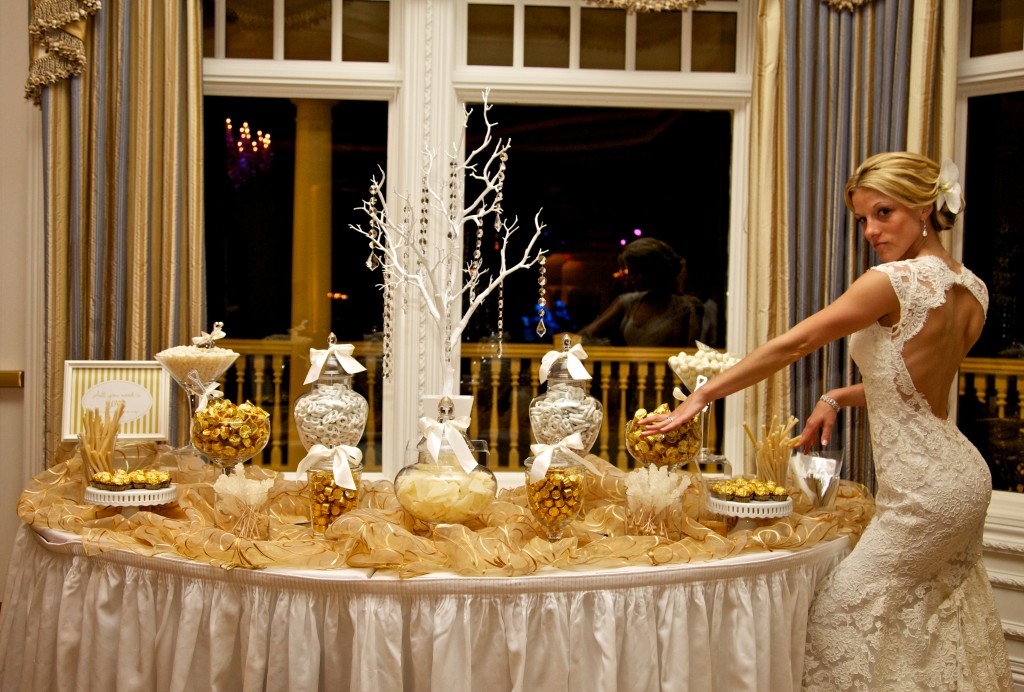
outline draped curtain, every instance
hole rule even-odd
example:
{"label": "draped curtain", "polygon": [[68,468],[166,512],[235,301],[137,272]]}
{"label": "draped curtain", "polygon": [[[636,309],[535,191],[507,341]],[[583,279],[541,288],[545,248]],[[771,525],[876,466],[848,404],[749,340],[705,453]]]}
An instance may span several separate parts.
{"label": "draped curtain", "polygon": [[[109,360],[150,360],[156,351],[184,340],[204,324],[205,296],[203,254],[201,151],[201,21],[198,3],[163,2],[159,0],[107,0],[91,3],[92,17],[71,13],[82,49],[77,69],[38,77],[38,70],[30,74],[27,91],[41,103],[44,132],[46,271],[45,436],[46,458],[53,461],[60,439],[64,360],[70,359]],[[73,2],[35,2],[33,12],[51,32],[61,30],[51,6]],[[53,52],[35,37],[37,52]]]}
{"label": "draped curtain", "polygon": [[[950,0],[877,0],[842,10],[818,0],[762,0],[759,10],[760,33],[755,73],[753,131],[751,154],[751,276],[759,266],[771,269],[749,287],[748,300],[758,311],[748,330],[748,346],[754,347],[827,305],[844,291],[856,277],[879,261],[872,250],[861,238],[844,203],[843,191],[847,178],[862,160],[881,151],[910,149],[937,158],[951,155],[955,82],[956,13]],[[804,421],[822,392],[860,381],[843,339],[803,359],[762,386],[747,403],[746,419],[757,420],[795,415]],[[846,408],[840,418],[841,434],[834,436],[832,444],[847,448],[847,476],[873,488],[866,411]]]}

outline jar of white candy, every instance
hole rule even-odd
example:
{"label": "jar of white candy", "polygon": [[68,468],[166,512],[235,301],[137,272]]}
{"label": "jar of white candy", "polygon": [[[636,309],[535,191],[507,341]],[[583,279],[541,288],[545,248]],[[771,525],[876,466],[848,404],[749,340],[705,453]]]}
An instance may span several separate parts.
{"label": "jar of white candy", "polygon": [[425,417],[420,419],[419,426],[422,436],[416,446],[416,461],[400,470],[394,482],[396,496],[402,507],[414,517],[430,524],[461,523],[476,517],[490,505],[497,492],[496,478],[488,468],[478,463],[466,431],[468,420],[453,417],[454,405],[450,397],[442,397],[438,407],[439,414],[436,420]]}
{"label": "jar of white candy", "polygon": [[543,357],[540,369],[540,381],[547,383],[547,390],[532,400],[529,409],[532,433],[539,444],[553,444],[575,433],[580,433],[584,448],[579,452],[582,456],[590,451],[597,439],[603,420],[603,407],[599,401],[588,394],[588,384],[591,377],[581,362],[587,355],[580,344],[571,345],[571,338],[564,334],[562,351],[550,351]]}
{"label": "jar of white candy", "polygon": [[352,357],[353,345],[336,344],[336,336],[331,333],[326,350],[310,349],[311,364],[305,382],[313,386],[296,400],[293,413],[299,439],[308,453],[298,467],[298,472],[307,474],[311,508],[310,517],[314,530],[321,533],[341,514],[355,506],[362,463],[362,454],[357,446],[363,434],[368,414],[367,400],[352,388],[352,376],[366,369]]}

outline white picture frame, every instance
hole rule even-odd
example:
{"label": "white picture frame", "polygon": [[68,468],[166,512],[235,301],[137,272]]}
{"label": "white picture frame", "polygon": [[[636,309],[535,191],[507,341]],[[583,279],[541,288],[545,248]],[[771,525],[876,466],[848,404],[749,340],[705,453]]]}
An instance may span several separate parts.
{"label": "white picture frame", "polygon": [[107,402],[124,401],[125,406],[117,433],[119,440],[141,441],[145,440],[164,441],[169,440],[170,424],[170,394],[172,386],[170,376],[157,361],[119,361],[65,360],[62,420],[62,441],[76,441],[82,431],[83,413],[86,408],[98,409],[103,416]]}

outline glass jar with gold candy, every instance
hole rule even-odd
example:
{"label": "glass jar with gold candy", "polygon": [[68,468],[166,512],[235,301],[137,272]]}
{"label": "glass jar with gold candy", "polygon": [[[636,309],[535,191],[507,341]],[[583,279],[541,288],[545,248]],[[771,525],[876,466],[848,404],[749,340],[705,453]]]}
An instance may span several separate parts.
{"label": "glass jar with gold candy", "polygon": [[667,403],[663,403],[650,412],[643,408],[638,409],[631,420],[627,423],[625,434],[626,449],[633,458],[645,466],[666,466],[670,468],[681,468],[693,459],[701,449],[701,433],[699,420],[695,418],[666,433],[647,435],[643,434],[645,429],[639,422],[651,415],[668,415],[671,411]]}
{"label": "glass jar with gold candy", "polygon": [[195,412],[191,431],[192,441],[196,448],[227,473],[237,464],[246,462],[263,450],[269,440],[270,432],[269,413],[249,401],[236,405],[228,399],[209,397]]}
{"label": "glass jar with gold candy", "polygon": [[548,540],[553,541],[562,538],[565,527],[579,515],[583,507],[586,483],[586,473],[583,465],[567,453],[555,448],[547,459],[540,456],[527,458],[525,465],[527,503],[533,515],[543,529]]}
{"label": "glass jar with gold candy", "polygon": [[351,344],[337,344],[335,335],[330,333],[327,349],[310,349],[310,366],[304,382],[312,387],[295,401],[293,414],[299,439],[307,451],[307,456],[299,463],[298,473],[306,473],[309,493],[311,527],[318,533],[323,533],[335,519],[356,506],[362,469],[362,453],[357,446],[363,434],[368,414],[368,404],[365,398],[352,388],[352,376],[366,370],[352,355],[354,348]]}

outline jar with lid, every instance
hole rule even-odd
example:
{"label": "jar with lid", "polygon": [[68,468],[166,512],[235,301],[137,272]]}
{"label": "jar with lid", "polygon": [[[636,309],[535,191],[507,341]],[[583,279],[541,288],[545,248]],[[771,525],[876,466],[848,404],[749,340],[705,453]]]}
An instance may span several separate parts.
{"label": "jar with lid", "polygon": [[588,453],[596,442],[603,420],[603,405],[588,393],[588,384],[591,376],[580,361],[588,356],[580,344],[572,345],[570,336],[565,333],[561,351],[550,351],[543,357],[540,369],[540,380],[547,383],[546,391],[533,399],[528,407],[532,433],[539,444],[553,444],[575,433],[579,433],[584,445],[581,455]]}
{"label": "jar with lid", "polygon": [[579,515],[583,507],[586,484],[586,469],[574,456],[559,449],[554,449],[543,454],[527,458],[525,462],[525,487],[528,505],[533,515],[542,528],[548,541],[555,541],[562,538],[565,527]]}
{"label": "jar with lid", "polygon": [[299,439],[308,452],[297,470],[307,475],[311,524],[315,532],[323,533],[337,517],[356,506],[362,467],[362,453],[357,446],[363,434],[368,414],[367,400],[352,388],[352,376],[366,369],[352,355],[353,345],[337,343],[333,332],[328,339],[328,349],[310,349],[310,368],[304,381],[312,387],[296,400],[293,413]]}
{"label": "jar with lid", "polygon": [[442,397],[438,406],[437,420],[421,417],[419,425],[421,437],[416,445],[414,462],[400,470],[394,482],[396,496],[402,507],[414,517],[429,524],[463,523],[480,515],[491,503],[497,493],[497,482],[493,473],[485,466],[478,463],[467,435],[465,422],[454,417],[454,405],[451,397]]}

